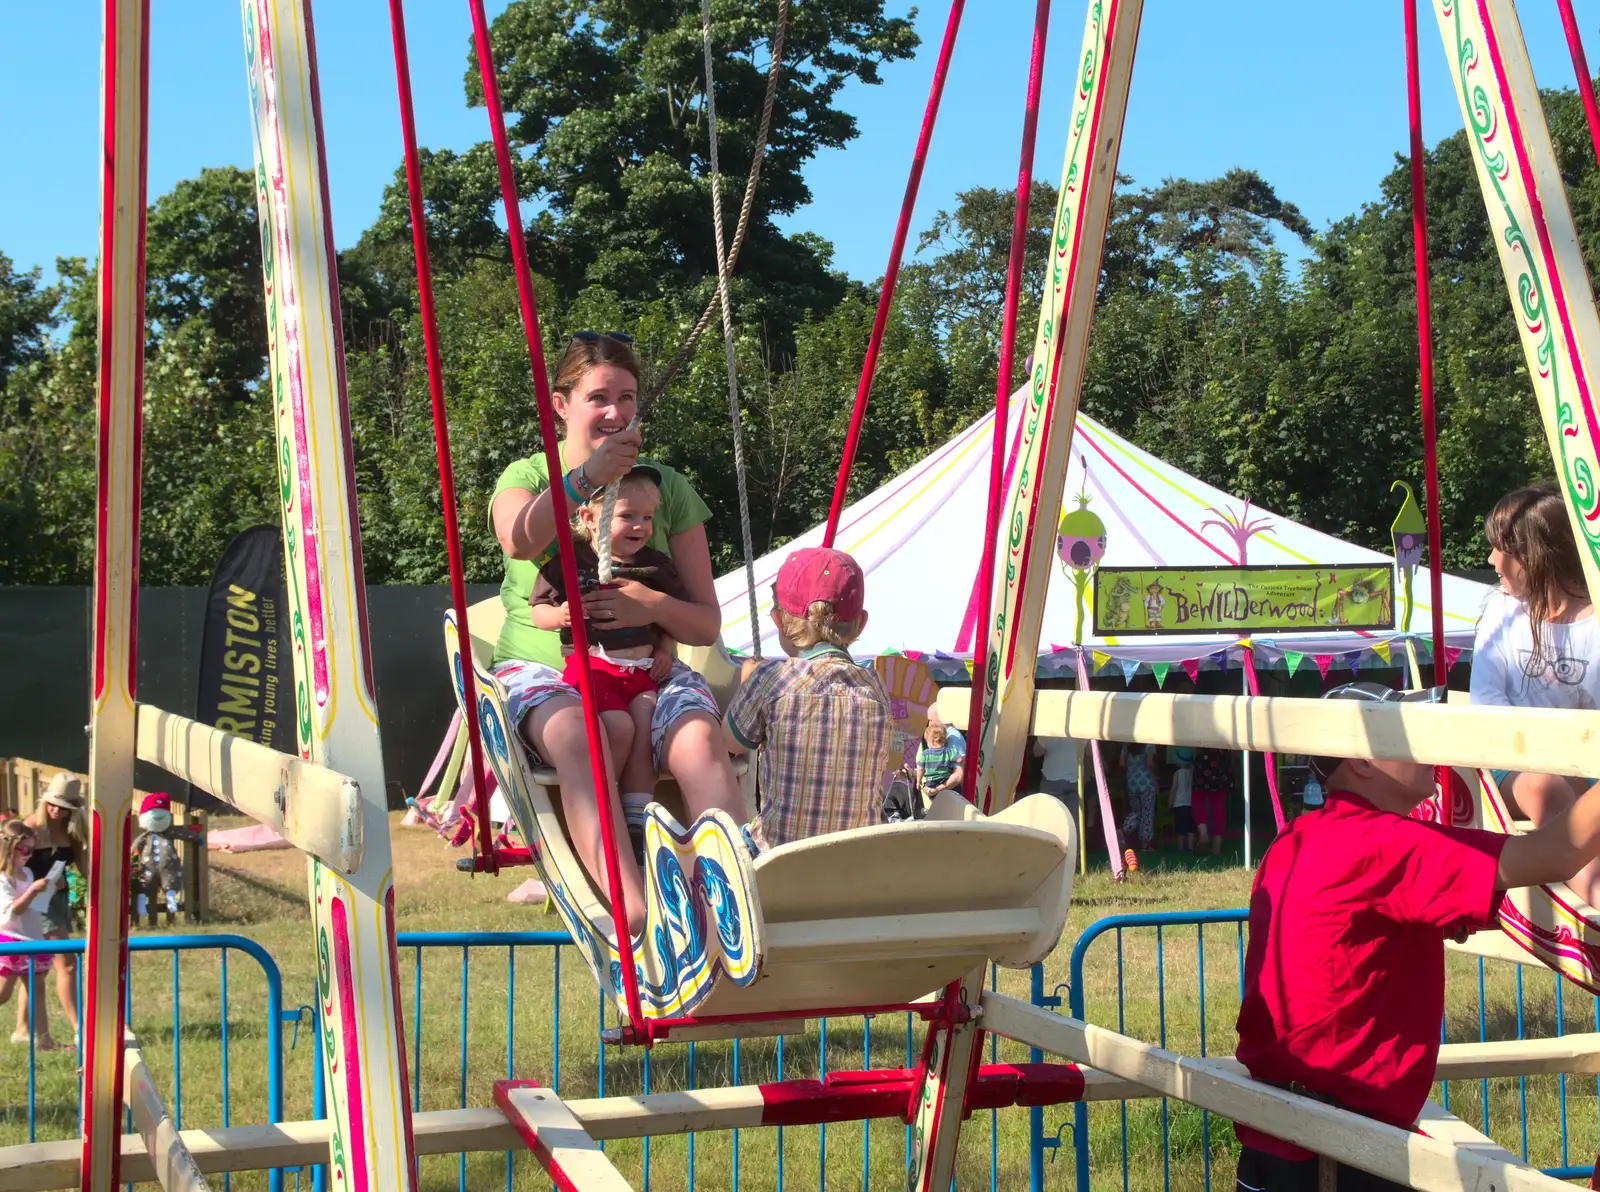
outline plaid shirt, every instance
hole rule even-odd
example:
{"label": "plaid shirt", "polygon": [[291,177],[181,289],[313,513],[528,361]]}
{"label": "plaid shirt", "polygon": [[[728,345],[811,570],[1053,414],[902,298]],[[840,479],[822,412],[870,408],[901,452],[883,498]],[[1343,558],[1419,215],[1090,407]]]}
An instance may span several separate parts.
{"label": "plaid shirt", "polygon": [[812,836],[864,827],[878,822],[882,793],[879,785],[893,748],[893,724],[888,697],[875,673],[856,665],[845,652],[823,643],[803,651],[801,657],[762,664],[738,690],[725,718],[730,732],[749,750],[759,749],[760,811],[751,824],[751,835],[760,848],[775,847]]}

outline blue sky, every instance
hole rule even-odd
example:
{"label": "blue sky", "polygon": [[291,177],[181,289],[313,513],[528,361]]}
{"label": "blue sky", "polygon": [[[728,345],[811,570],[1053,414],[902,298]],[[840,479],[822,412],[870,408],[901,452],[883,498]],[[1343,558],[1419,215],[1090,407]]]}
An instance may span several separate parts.
{"label": "blue sky", "polygon": [[[1328,6],[1245,0],[1225,5],[1189,0],[1146,0],[1120,170],[1147,186],[1169,176],[1212,177],[1236,165],[1257,170],[1319,227],[1368,201],[1406,139],[1402,10],[1393,0],[1348,0]],[[99,5],[91,0],[0,0],[0,248],[22,267],[50,266],[57,255],[91,255],[95,246]],[[885,68],[883,87],[850,87],[839,102],[859,119],[861,136],[844,149],[822,152],[807,171],[815,201],[788,222],[834,241],[838,265],[860,279],[877,278],[884,266],[948,5],[934,0],[916,18],[924,44],[916,59]],[[250,150],[238,6],[225,0],[152,0],[150,182],[152,198],[208,165],[249,164]],[[916,229],[966,187],[1014,185],[1033,8],[1032,0],[974,0],[968,6],[918,204]],[[347,247],[371,221],[400,153],[386,0],[317,0],[316,17],[336,242]],[[462,82],[470,36],[466,5],[458,0],[412,0],[408,20],[419,135],[424,145],[462,148],[487,136],[484,112],[466,107]],[[1053,182],[1058,178],[1085,0],[1060,0],[1054,7],[1035,174]],[[1437,32],[1425,3],[1421,14],[1424,126],[1429,144],[1461,127]],[[1521,10],[1534,72],[1544,86],[1571,86],[1572,74],[1554,3],[1535,1]],[[1600,1],[1579,2],[1578,14],[1592,62],[1600,63]]]}

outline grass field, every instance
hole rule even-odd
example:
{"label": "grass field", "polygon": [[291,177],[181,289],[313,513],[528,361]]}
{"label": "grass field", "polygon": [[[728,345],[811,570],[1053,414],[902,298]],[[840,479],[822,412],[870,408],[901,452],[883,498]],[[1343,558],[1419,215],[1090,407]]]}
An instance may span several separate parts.
{"label": "grass field", "polygon": [[[428,1109],[488,1104],[493,1081],[508,1075],[546,1080],[573,1098],[815,1076],[821,1071],[914,1064],[921,1028],[909,1033],[904,1019],[836,1020],[802,1038],[659,1047],[650,1055],[597,1048],[599,998],[581,957],[571,948],[475,949],[468,961],[456,947],[401,952],[401,985],[418,1107]],[[267,1115],[265,983],[255,960],[234,951],[227,960],[226,1007],[218,952],[135,954],[131,970],[131,1020],[152,1073],[188,1127],[262,1121]],[[1238,1001],[1239,929],[1226,925],[1130,930],[1101,937],[1089,950],[1084,976],[1085,1018],[1190,1054],[1231,1054]],[[880,1188],[895,1185],[904,1162],[905,1130],[896,1122],[611,1143],[608,1149],[635,1187],[656,1189]],[[1088,1143],[1093,1188],[1175,1188],[1203,1187],[1208,1158],[1231,1185],[1232,1128],[1175,1102],[1091,1105]],[[314,975],[302,860],[291,852],[213,859],[214,931],[245,935],[264,947],[281,970],[286,1008],[312,1004]],[[453,872],[450,852],[428,832],[394,830],[398,925],[401,931],[560,929],[554,916],[504,899],[521,876],[472,879]],[[1478,1125],[1487,1089],[1490,1134],[1517,1153],[1526,1119],[1529,1159],[1543,1166],[1591,1161],[1597,1139],[1595,1082],[1549,1078],[1461,1083],[1448,1090],[1451,1109]],[[1448,1033],[1451,1040],[1480,1037],[1497,1038],[1532,1037],[1595,1028],[1594,999],[1557,990],[1554,978],[1529,969],[1518,1015],[1518,969],[1490,965],[1481,980],[1475,963],[1452,957]],[[1247,900],[1249,875],[1237,867],[1165,868],[1148,863],[1133,882],[1119,886],[1099,872],[1079,882],[1066,936],[1046,965],[1046,993],[1068,982],[1070,948],[1088,924],[1110,914],[1238,907]],[[992,1161],[999,1188],[1027,1186],[1027,1111],[974,1116],[965,1129],[958,1188],[988,1187]],[[70,1138],[78,1120],[75,1057],[68,1053],[38,1055],[31,1099],[34,1137]],[[27,1050],[14,1047],[0,1061],[0,1144],[26,1141],[31,1127]],[[421,1180],[426,1189],[506,1187],[506,1158],[497,1154],[424,1159]],[[284,1054],[285,1118],[311,1118],[314,1060],[309,1029]],[[1075,1187],[1071,1130],[1066,1128],[1046,1188]],[[510,1182],[517,1188],[547,1187],[528,1158],[516,1156]],[[1002,991],[1027,999],[1028,973],[1000,972]],[[1046,1137],[1071,1124],[1071,1107],[1045,1110]],[[1001,1061],[1027,1059],[1025,1050],[1002,1042],[991,1051]],[[263,1175],[232,1179],[235,1189],[266,1187]],[[1572,1144],[1561,1154],[1563,1107]]]}

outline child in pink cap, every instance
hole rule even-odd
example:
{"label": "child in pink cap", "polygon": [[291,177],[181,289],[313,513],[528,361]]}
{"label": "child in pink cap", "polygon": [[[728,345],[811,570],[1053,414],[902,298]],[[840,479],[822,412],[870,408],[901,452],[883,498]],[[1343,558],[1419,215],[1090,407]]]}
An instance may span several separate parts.
{"label": "child in pink cap", "polygon": [[773,590],[773,618],[786,659],[756,663],[737,692],[724,719],[731,749],[739,752],[759,750],[760,811],[748,829],[753,845],[763,850],[813,836],[877,824],[882,796],[879,783],[893,749],[893,724],[889,699],[874,671],[856,665],[848,649],[865,628],[864,575],[856,560],[842,551],[812,547],[793,551],[781,567]]}

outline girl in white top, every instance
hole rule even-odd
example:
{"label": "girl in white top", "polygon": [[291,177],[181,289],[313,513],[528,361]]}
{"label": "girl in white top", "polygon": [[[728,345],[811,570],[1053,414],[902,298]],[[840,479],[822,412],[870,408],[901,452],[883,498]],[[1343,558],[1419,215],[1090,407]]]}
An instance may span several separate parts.
{"label": "girl in white top", "polygon": [[[16,819],[0,825],[0,942],[37,941],[43,939],[44,929],[42,910],[54,888],[54,883],[47,877],[35,879],[25,864],[32,852],[34,837],[27,825]],[[36,964],[41,975],[48,970],[48,961],[16,956],[0,956],[0,1006],[8,1002],[20,979],[29,979],[30,964]],[[59,1045],[51,1038],[40,998],[29,997],[29,1004],[36,1033],[35,1047],[40,1050],[55,1050]],[[27,1044],[29,1037],[25,1032],[11,1036],[12,1043]]]}
{"label": "girl in white top", "polygon": [[[1562,496],[1554,484],[1518,489],[1500,500],[1485,519],[1485,531],[1491,547],[1489,558],[1501,581],[1487,601],[1477,627],[1470,687],[1472,704],[1600,710],[1600,628],[1588,596],[1577,547]],[[1497,770],[1491,773],[1514,815],[1520,813],[1537,825],[1566,810],[1588,783],[1553,775]],[[1600,902],[1600,863],[1592,862],[1567,883],[1570,890],[1593,906]]]}

